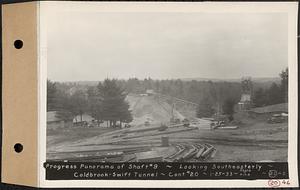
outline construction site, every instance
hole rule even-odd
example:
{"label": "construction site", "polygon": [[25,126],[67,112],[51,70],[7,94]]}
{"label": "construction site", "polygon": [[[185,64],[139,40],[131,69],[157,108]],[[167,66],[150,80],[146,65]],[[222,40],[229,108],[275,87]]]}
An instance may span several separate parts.
{"label": "construction site", "polygon": [[[144,94],[128,94],[126,99],[129,104],[133,118],[132,122],[124,127],[115,128],[107,127],[103,125],[99,127],[90,127],[93,119],[85,119],[89,125],[69,128],[59,128],[47,131],[47,161],[53,161],[124,162],[228,162],[232,161],[243,162],[287,161],[288,133],[287,110],[287,104],[274,105],[261,108],[252,108],[245,111],[236,111],[234,115],[234,120],[230,122],[216,118],[197,118],[195,115],[197,104],[177,98],[164,95],[150,91]],[[241,100],[248,99],[242,96]],[[275,119],[280,117],[280,122]]]}
{"label": "construction site", "polygon": [[[103,162],[270,162],[288,162],[289,126],[289,121],[288,102],[294,99],[288,99],[290,85],[288,76],[293,70],[289,62],[288,43],[287,16],[278,12],[270,14],[253,14],[249,12],[236,12],[228,14],[209,11],[196,10],[192,5],[187,5],[187,9],[192,8],[191,12],[183,10],[180,6],[176,11],[151,7],[151,11],[136,11],[124,5],[126,10],[107,11],[106,6],[91,11],[68,11],[62,15],[54,14],[49,21],[51,30],[45,32],[46,39],[44,44],[47,55],[41,60],[47,81],[41,82],[41,108],[47,107],[47,122],[41,117],[41,127],[43,132],[46,127],[46,161]],[[43,115],[45,110],[40,109]]]}

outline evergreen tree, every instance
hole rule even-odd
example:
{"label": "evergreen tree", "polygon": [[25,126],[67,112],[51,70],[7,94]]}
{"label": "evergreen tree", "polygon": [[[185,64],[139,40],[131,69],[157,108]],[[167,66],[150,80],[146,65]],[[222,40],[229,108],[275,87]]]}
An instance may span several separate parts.
{"label": "evergreen tree", "polygon": [[133,120],[133,118],[130,110],[129,109],[130,106],[129,106],[128,102],[124,101],[123,100],[120,106],[119,112],[120,116],[119,114],[120,127],[122,124],[122,122],[129,123]]}
{"label": "evergreen tree", "polygon": [[275,83],[272,83],[271,87],[268,89],[267,94],[268,105],[277,104],[282,103],[283,102],[282,97],[281,90],[279,86]]}
{"label": "evergreen tree", "polygon": [[70,95],[65,92],[61,91],[58,91],[57,94],[59,98],[58,100],[58,104],[57,108],[56,117],[61,119],[66,122],[71,121],[73,121],[73,118],[77,115],[73,113],[72,112],[72,103],[70,97]]}
{"label": "evergreen tree", "polygon": [[116,85],[116,80],[105,79],[102,85],[98,84],[98,88],[100,95],[102,99],[103,119],[107,121],[108,121],[110,126],[116,126],[116,122],[119,121],[130,121],[132,117],[130,112],[128,103],[125,100],[127,94],[120,88]]}
{"label": "evergreen tree", "polygon": [[74,115],[75,113],[75,118],[77,121],[77,115],[81,116],[80,117],[80,121],[82,122],[83,121],[82,117],[85,112],[86,112],[87,108],[87,100],[85,92],[81,90],[77,90],[71,95],[70,99],[71,107],[70,105],[71,110],[70,110]]}
{"label": "evergreen tree", "polygon": [[260,88],[254,92],[253,102],[255,107],[259,107],[267,105],[266,104],[266,95],[264,90],[262,89],[264,88]]}
{"label": "evergreen tree", "polygon": [[197,108],[197,112],[196,114],[198,118],[206,117],[210,117],[214,114],[214,110],[211,103],[210,102],[208,97],[206,97],[202,99],[199,104]]}
{"label": "evergreen tree", "polygon": [[[99,95],[98,90],[96,87],[91,87],[87,89],[88,101],[88,111],[91,116],[95,119],[97,120],[97,125],[99,126],[103,119],[102,99]],[[101,85],[101,84],[102,83],[98,84]]]}
{"label": "evergreen tree", "polygon": [[281,80],[281,84],[280,89],[281,87],[281,92],[282,102],[288,102],[288,68],[287,68],[280,73]]}
{"label": "evergreen tree", "polygon": [[52,111],[56,109],[57,107],[58,102],[57,101],[57,92],[56,83],[49,80],[47,80],[47,111]]}
{"label": "evergreen tree", "polygon": [[229,115],[229,119],[230,121],[233,120],[234,108],[235,103],[233,99],[229,98],[225,100],[223,106],[223,113],[227,115]]}

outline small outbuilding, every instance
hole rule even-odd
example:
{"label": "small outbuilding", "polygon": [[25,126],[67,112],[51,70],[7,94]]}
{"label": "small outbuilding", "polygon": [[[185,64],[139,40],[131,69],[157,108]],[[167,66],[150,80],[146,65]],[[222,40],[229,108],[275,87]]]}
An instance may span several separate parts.
{"label": "small outbuilding", "polygon": [[146,93],[148,96],[155,95],[156,94],[153,89],[148,89],[147,88]]}
{"label": "small outbuilding", "polygon": [[72,121],[68,122],[63,121],[63,120],[58,117],[57,116],[57,111],[50,111],[48,112],[47,113],[47,129],[54,130],[56,129],[68,127],[70,125],[72,125]]}
{"label": "small outbuilding", "polygon": [[282,104],[277,104],[261,107],[251,108],[253,109],[249,110],[249,113],[251,116],[263,118],[269,118],[273,116],[275,114],[287,115],[288,113],[288,103],[280,103]]}
{"label": "small outbuilding", "polygon": [[249,94],[242,94],[240,102],[238,104],[238,108],[240,111],[249,110],[251,107],[251,95]]}

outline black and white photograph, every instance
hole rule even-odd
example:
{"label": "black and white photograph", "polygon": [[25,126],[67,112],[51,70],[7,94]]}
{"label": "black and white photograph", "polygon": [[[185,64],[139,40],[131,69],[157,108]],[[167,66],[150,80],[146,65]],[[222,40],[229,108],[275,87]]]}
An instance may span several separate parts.
{"label": "black and white photograph", "polygon": [[1,4],[2,42],[2,104],[1,182],[24,187],[53,188],[242,188],[291,188],[299,186],[299,174],[298,87],[298,2],[246,2],[154,1],[150,2],[108,1],[6,1]]}
{"label": "black and white photograph", "polygon": [[48,24],[47,47],[47,161],[125,162],[286,162],[288,155],[288,42],[287,13],[210,13],[188,12],[70,12],[53,13]]}
{"label": "black and white photograph", "polygon": [[[213,3],[191,2],[187,3],[163,2],[140,3],[76,2],[43,2],[40,7],[40,35],[39,50],[41,79],[40,88],[40,143],[41,183],[50,187],[66,186],[111,187],[221,187],[277,187],[289,186],[298,184],[296,167],[297,161],[297,113],[296,8],[295,3]],[[219,180],[217,184],[212,180]]]}

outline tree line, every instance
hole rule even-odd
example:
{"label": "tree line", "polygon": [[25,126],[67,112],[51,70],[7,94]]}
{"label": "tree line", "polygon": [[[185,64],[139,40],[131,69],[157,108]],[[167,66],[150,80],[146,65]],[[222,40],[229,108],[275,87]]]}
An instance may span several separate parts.
{"label": "tree line", "polygon": [[[204,93],[204,95],[201,99],[198,106],[196,115],[200,118],[203,117],[210,117],[217,113],[218,114],[224,114],[229,116],[229,120],[233,120],[233,115],[235,111],[235,105],[239,102],[241,95],[241,85],[236,86],[232,83],[229,85],[224,82],[221,86],[213,88],[209,88],[208,93]],[[288,68],[284,69],[279,75],[281,79],[280,85],[274,82],[269,86],[265,88],[261,87],[254,86],[254,92],[252,95],[252,103],[251,101],[253,107],[258,107],[276,104],[288,102]]]}
{"label": "tree line", "polygon": [[[129,105],[125,99],[128,93],[141,94],[145,93],[147,89],[152,89],[156,92],[196,103],[199,105],[196,112],[196,117],[210,117],[217,113],[220,114],[226,114],[232,116],[234,112],[234,107],[240,100],[242,91],[240,82],[212,81],[183,80],[179,79],[167,80],[155,80],[150,78],[146,78],[142,80],[135,78],[131,78],[127,80],[107,79],[102,82],[57,82],[47,81],[47,107],[48,111],[57,111],[57,116],[64,120],[76,120],[78,115],[80,116],[79,121],[82,121],[82,115],[86,113],[93,117],[99,124],[104,121],[108,122],[110,126],[115,126],[119,124],[131,122],[133,118],[129,109]],[[275,83],[263,88],[259,87],[259,84],[254,83],[253,106],[255,107],[285,102],[287,102],[288,75],[287,68],[280,73],[281,81],[279,85]]]}
{"label": "tree line", "polygon": [[81,117],[79,121],[82,121],[82,114],[87,113],[100,123],[106,120],[111,126],[115,126],[117,121],[120,123],[127,123],[132,120],[132,116],[129,110],[129,106],[125,99],[127,94],[131,93],[136,94],[141,94],[145,93],[147,89],[153,89],[155,92],[179,98],[199,104],[197,112],[197,117],[209,117],[221,107],[222,108],[228,100],[235,103],[238,102],[241,94],[240,83],[236,82],[223,82],[201,81],[192,80],[190,81],[185,81],[180,79],[172,80],[154,80],[150,78],[145,78],[143,81],[136,78],[131,78],[127,80],[106,79],[102,82],[94,83],[90,84],[85,82],[83,83],[67,83],[53,82],[48,79],[47,86],[47,104],[48,111],[54,110],[58,112],[56,116],[64,120],[77,119],[76,115]]}
{"label": "tree line", "polygon": [[[115,79],[107,79],[102,82],[99,82],[97,86],[91,86],[84,88],[66,88],[66,86],[59,83],[48,80],[47,83],[47,111],[56,111],[56,117],[57,117],[65,121],[71,121],[75,118],[75,122],[81,122],[84,120],[82,118],[85,113],[91,115],[95,120],[99,126],[103,121],[107,121],[108,125],[112,127],[118,126],[122,126],[122,123],[130,123],[133,119],[130,111],[128,102],[125,101],[127,94],[123,89],[118,86]],[[77,121],[77,116],[80,116],[80,120]]]}
{"label": "tree line", "polygon": [[253,98],[253,104],[255,107],[259,107],[264,106],[275,104],[284,103],[288,102],[288,68],[284,69],[279,75],[281,79],[280,85],[274,82],[273,82],[269,88],[259,88],[254,91]]}

